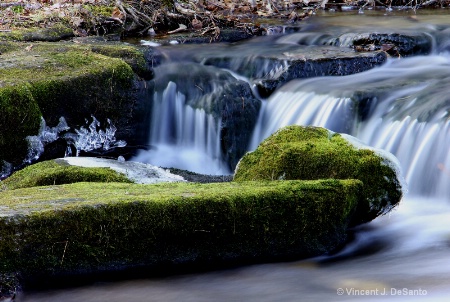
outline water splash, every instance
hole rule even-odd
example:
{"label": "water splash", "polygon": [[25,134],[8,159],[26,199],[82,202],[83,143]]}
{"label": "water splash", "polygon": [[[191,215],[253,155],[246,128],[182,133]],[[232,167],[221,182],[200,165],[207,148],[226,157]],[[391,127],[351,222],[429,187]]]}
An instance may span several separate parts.
{"label": "water splash", "polygon": [[59,122],[56,127],[48,127],[43,117],[41,117],[40,129],[38,135],[34,136],[29,136],[26,138],[28,142],[28,154],[23,163],[30,163],[40,157],[44,151],[44,146],[55,141],[59,138],[59,134],[70,129],[64,117],[60,117]]}
{"label": "water splash", "polygon": [[4,160],[0,162],[0,168],[1,166],[0,173],[0,180],[1,180],[7,177],[11,174],[13,170],[13,166],[12,164]]}
{"label": "water splash", "polygon": [[[122,140],[116,140],[115,134],[117,129],[112,123],[110,119],[107,119],[108,127],[104,130],[100,128],[101,126],[100,122],[92,115],[92,121],[89,125],[89,121],[87,119],[86,122],[87,128],[83,127],[83,126],[78,129],[74,129],[76,133],[67,133],[62,137],[67,140],[68,145],[72,145],[76,151],[76,156],[79,156],[80,151],[85,151],[87,152],[95,150],[102,150],[107,151],[113,148],[118,147],[126,147],[126,142]],[[66,156],[72,155],[67,151]]]}
{"label": "water splash", "polygon": [[61,137],[61,133],[68,131],[70,129],[64,117],[60,117],[59,122],[56,127],[50,127],[46,125],[46,121],[41,117],[41,122],[38,135],[34,136],[29,136],[26,138],[28,142],[28,154],[24,161],[25,164],[29,164],[34,161],[38,160],[40,156],[44,153],[44,147],[60,138],[65,139],[68,145],[66,153],[66,156],[72,156],[72,150],[71,146],[75,147],[77,157],[81,151],[91,151],[100,149],[106,151],[116,147],[122,147],[126,146],[126,142],[121,140],[116,140],[115,135],[117,129],[108,118],[107,120],[108,126],[106,129],[100,129],[100,123],[93,115],[92,117],[93,121],[89,124],[88,120],[86,120],[87,128],[83,127],[75,129],[75,133],[64,133]]}

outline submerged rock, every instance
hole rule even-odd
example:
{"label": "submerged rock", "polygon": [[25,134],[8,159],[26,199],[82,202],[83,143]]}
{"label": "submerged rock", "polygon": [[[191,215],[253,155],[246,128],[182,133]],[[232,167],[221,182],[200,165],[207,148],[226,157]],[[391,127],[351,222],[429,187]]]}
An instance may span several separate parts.
{"label": "submerged rock", "polygon": [[183,177],[170,173],[170,170],[161,168],[148,164],[139,163],[139,162],[126,161],[121,158],[117,160],[91,157],[68,157],[56,160],[56,162],[64,162],[71,166],[90,167],[102,167],[109,168],[126,176],[132,182],[140,184],[148,184],[164,182],[173,182],[184,181]]}
{"label": "submerged rock", "polygon": [[360,200],[356,210],[351,219],[351,224],[358,224],[370,221],[380,215],[387,213],[399,203],[402,196],[402,186],[399,166],[396,159],[392,154],[375,150],[358,142],[356,138],[345,135],[334,133],[326,129],[317,127],[288,126],[278,131],[261,143],[255,151],[247,153],[241,160],[236,168],[234,181],[263,180],[322,179],[326,178],[341,179],[360,179],[363,183],[363,188],[360,193]]}

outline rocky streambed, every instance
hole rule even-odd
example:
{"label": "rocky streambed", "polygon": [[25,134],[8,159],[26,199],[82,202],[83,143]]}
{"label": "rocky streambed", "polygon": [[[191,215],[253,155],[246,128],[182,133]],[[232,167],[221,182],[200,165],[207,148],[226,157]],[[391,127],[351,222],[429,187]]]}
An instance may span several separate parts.
{"label": "rocky streambed", "polygon": [[[217,143],[209,144],[208,150],[216,150],[226,169],[233,171],[246,152],[264,99],[292,79],[322,76],[343,76],[363,72],[381,65],[391,58],[430,53],[435,41],[425,34],[356,32],[336,35],[328,34],[310,42],[311,36],[300,31],[288,36],[265,36],[238,43],[204,45],[176,45],[155,47],[107,41],[103,39],[79,39],[55,42],[28,42],[0,41],[0,102],[2,113],[0,120],[0,159],[5,177],[16,167],[30,164],[39,158],[53,159],[64,156],[70,148],[83,152],[74,141],[79,139],[81,126],[90,134],[100,134],[100,124],[106,125],[108,118],[116,129],[114,139],[127,142],[130,149],[113,146],[113,157],[123,156],[128,160],[139,149],[153,149],[155,141],[149,141],[149,135],[180,138],[186,133],[173,130],[156,134],[145,124],[149,117],[171,123],[174,117],[155,110],[154,103],[171,104],[168,100],[183,96],[189,112],[206,114],[216,126]],[[263,178],[249,176],[245,183],[204,184],[182,183],[144,186],[133,184],[108,170],[106,178],[98,177],[99,170],[61,170],[52,163],[47,167],[50,177],[45,173],[44,182],[17,188],[11,185],[15,180],[39,175],[31,168],[20,171],[2,182],[2,239],[1,257],[6,280],[15,274],[30,284],[42,277],[92,273],[134,267],[187,263],[200,264],[253,260],[260,261],[308,257],[329,252],[344,244],[349,223],[365,222],[388,210],[359,205],[362,198],[361,192],[370,180],[358,178],[358,173],[342,174],[332,168],[329,173],[309,179],[303,176],[284,179],[282,171],[265,174]],[[29,137],[39,135],[43,120],[51,127],[55,127],[63,115],[68,127],[56,133],[55,139],[41,139],[42,150],[36,153],[29,144]],[[288,144],[282,167],[299,167],[296,147]],[[392,198],[382,192],[381,205],[396,205],[401,197],[401,188],[394,185]],[[316,153],[314,139],[309,138],[299,149]],[[355,219],[354,213],[361,213],[361,207],[370,218]],[[198,181],[197,174],[182,172],[186,179]],[[323,160],[312,171],[304,171],[302,175],[314,175]],[[331,158],[340,158],[340,151],[325,154]],[[98,122],[89,132],[93,115]],[[272,47],[265,47],[268,40],[277,40]],[[446,29],[442,27],[434,31],[442,36]],[[68,226],[56,232],[56,225]],[[242,46],[251,42],[252,50]],[[349,162],[344,164],[345,170],[352,166]],[[31,148],[35,158],[28,157]],[[79,178],[65,177],[71,173]],[[67,136],[72,139],[72,145],[68,144]],[[101,150],[99,155],[111,154]],[[301,229],[305,236],[297,236]],[[341,204],[328,204],[333,200]]]}

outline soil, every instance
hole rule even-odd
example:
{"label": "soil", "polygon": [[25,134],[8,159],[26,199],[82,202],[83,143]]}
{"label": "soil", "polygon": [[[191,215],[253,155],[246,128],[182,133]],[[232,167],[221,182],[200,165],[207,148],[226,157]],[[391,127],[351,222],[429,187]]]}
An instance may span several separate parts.
{"label": "soil", "polygon": [[450,0],[426,0],[412,1],[406,4],[399,0],[291,0],[287,1],[279,0],[264,0],[242,1],[232,0],[194,1],[182,0],[178,1],[170,0],[159,1],[153,0],[53,0],[3,0],[0,4],[0,33],[28,27],[49,28],[62,24],[72,28],[75,36],[104,35],[115,33],[119,33],[123,36],[141,36],[166,33],[195,32],[200,36],[210,37],[204,41],[212,42],[219,37],[220,33],[223,29],[230,28],[244,30],[251,34],[261,34],[264,30],[259,23],[263,19],[278,19],[286,23],[294,23],[302,20],[320,9],[339,11],[343,9],[355,9],[375,6],[389,8],[396,6],[415,9],[419,8],[442,7],[450,7]]}

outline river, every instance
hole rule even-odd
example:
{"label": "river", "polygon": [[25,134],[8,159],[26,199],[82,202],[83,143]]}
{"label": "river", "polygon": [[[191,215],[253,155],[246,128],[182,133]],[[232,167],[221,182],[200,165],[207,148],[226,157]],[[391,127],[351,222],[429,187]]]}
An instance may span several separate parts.
{"label": "river", "polygon": [[[305,44],[313,46],[327,36],[351,32],[388,32],[395,28],[407,33],[424,33],[433,41],[431,54],[404,58],[391,58],[382,66],[355,75],[336,77],[321,77],[291,81],[277,90],[263,102],[249,149],[254,149],[263,139],[282,126],[293,124],[324,126],[334,131],[347,133],[357,137],[366,144],[392,152],[399,159],[408,189],[399,206],[390,213],[356,229],[348,245],[336,254],[292,262],[261,264],[223,270],[155,278],[100,282],[80,287],[29,292],[25,291],[17,299],[22,301],[235,301],[447,301],[450,294],[450,127],[449,123],[450,93],[450,11],[444,9],[431,11],[377,11],[336,13],[328,12],[309,18],[299,32],[260,40],[257,45],[251,41],[239,43],[241,53],[256,51],[255,47],[263,42],[267,49],[277,44]],[[181,103],[173,107],[181,116],[160,109],[150,122],[152,136],[151,143],[159,147],[134,159],[164,166],[177,166],[211,174],[231,173],[220,160],[217,133],[218,121],[203,113],[187,108]],[[174,119],[186,119],[179,124],[180,141],[165,141],[166,132],[159,123],[171,123]],[[201,53],[206,46],[192,46],[170,45],[170,52],[185,57]],[[162,97],[185,98],[176,93],[169,83]],[[356,109],[354,103],[358,95],[366,95],[364,110]],[[208,53],[226,51],[227,45],[215,45],[208,48]],[[196,121],[195,129],[186,133],[183,128]],[[235,76],[250,82],[248,78],[233,72]],[[210,160],[205,164],[205,155]]]}

